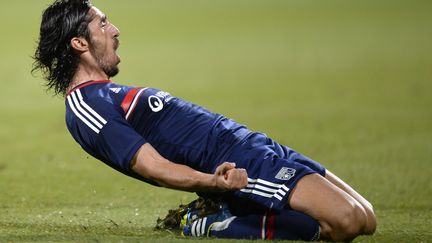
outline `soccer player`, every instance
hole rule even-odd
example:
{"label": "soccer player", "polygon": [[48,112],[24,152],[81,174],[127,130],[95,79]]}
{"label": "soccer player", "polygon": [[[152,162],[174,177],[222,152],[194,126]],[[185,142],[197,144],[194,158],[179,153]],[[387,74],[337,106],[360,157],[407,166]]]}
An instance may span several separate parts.
{"label": "soccer player", "polygon": [[154,88],[124,86],[109,80],[119,72],[120,57],[116,53],[119,43],[119,31],[100,10],[86,0],[57,0],[43,12],[39,41],[35,56],[34,70],[42,70],[48,86],[57,94],[65,95],[67,127],[75,140],[91,155],[124,174],[154,185],[199,193],[205,198],[216,196],[222,198],[224,203],[222,213],[188,220],[185,234],[196,236],[207,236],[237,238],[296,239],[310,240],[319,239],[341,241],[350,240],[361,234],[372,234],[376,227],[376,221],[371,204],[348,185],[318,163],[280,144],[263,134],[253,132],[232,120]]}

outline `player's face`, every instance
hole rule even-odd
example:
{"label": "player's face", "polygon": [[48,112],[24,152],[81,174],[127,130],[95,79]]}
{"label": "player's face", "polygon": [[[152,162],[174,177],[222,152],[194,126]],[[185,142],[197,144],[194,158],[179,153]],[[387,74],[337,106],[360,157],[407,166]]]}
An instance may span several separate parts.
{"label": "player's face", "polygon": [[119,30],[112,24],[108,21],[106,15],[101,12],[100,10],[93,6],[90,10],[89,14],[93,15],[93,20],[90,22],[88,27],[90,32],[90,47],[89,45],[90,52],[95,60],[99,66],[105,73],[109,77],[113,77],[119,72],[118,65],[120,62],[120,58],[116,51],[119,46],[119,42],[118,38],[120,34]]}

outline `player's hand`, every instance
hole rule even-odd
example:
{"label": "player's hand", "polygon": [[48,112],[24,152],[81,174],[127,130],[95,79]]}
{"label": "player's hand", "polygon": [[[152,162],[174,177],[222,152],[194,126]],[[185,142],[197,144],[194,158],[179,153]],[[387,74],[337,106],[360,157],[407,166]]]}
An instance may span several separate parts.
{"label": "player's hand", "polygon": [[241,169],[235,168],[235,163],[225,162],[216,168],[214,175],[216,180],[216,186],[219,190],[223,191],[232,190],[238,190],[244,188],[248,183],[247,177],[247,173],[245,169]]}

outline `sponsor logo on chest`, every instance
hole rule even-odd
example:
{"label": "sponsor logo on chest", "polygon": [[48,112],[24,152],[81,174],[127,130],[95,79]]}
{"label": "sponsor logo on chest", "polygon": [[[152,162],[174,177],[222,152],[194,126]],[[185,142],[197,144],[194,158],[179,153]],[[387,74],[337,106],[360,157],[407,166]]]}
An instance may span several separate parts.
{"label": "sponsor logo on chest", "polygon": [[162,101],[169,102],[172,98],[172,97],[169,93],[162,91],[160,91],[155,94],[148,97],[148,103],[150,108],[153,112],[157,112],[161,111],[164,107],[164,102]]}

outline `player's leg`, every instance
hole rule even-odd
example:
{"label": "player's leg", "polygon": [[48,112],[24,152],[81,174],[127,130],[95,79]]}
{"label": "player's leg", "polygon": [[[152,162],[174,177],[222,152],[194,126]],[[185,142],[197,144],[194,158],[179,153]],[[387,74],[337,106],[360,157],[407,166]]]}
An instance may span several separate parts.
{"label": "player's leg", "polygon": [[[262,212],[262,208],[253,206],[253,202],[242,201],[242,198],[227,198],[231,206],[238,206],[230,209],[239,217],[224,216],[226,217],[211,216],[206,219],[202,218],[191,225],[190,235],[195,236],[200,236],[209,235],[222,238],[258,238],[294,240],[310,240],[321,232],[321,239],[338,240],[350,240],[361,234],[368,233],[368,218],[367,213],[363,206],[354,198],[320,175],[315,173],[304,176],[300,178],[290,195],[289,202],[291,208],[298,211],[284,209],[278,214],[256,213]],[[251,215],[250,212],[256,212]],[[202,232],[198,234],[193,232]]]}
{"label": "player's leg", "polygon": [[331,172],[323,168],[320,164],[305,156],[301,154],[291,151],[290,159],[296,162],[304,165],[323,176],[330,182],[347,193],[362,205],[366,213],[367,217],[367,224],[363,234],[374,234],[376,227],[376,218],[373,209],[372,205],[363,197],[347,184]]}
{"label": "player's leg", "polygon": [[367,223],[366,227],[364,231],[365,234],[372,234],[375,232],[377,223],[372,204],[369,202],[362,196],[346,183],[343,181],[341,179],[331,172],[327,170],[326,173],[325,178],[333,184],[335,185],[347,193],[360,203],[362,205],[366,212],[367,218]]}
{"label": "player's leg", "polygon": [[352,196],[325,178],[326,171],[322,165],[284,146],[280,145],[269,138],[259,134],[254,134],[234,152],[228,160],[236,162],[238,167],[244,168],[248,171],[249,183],[246,188],[233,193],[236,197],[250,200],[277,211],[281,211],[288,205],[294,210],[309,215],[320,223],[322,239],[339,240],[350,240],[361,234],[369,233],[368,226],[368,215],[363,205]]}
{"label": "player's leg", "polygon": [[289,197],[289,205],[292,209],[309,215],[318,221],[321,227],[321,239],[340,241],[350,240],[361,234],[368,233],[368,216],[366,211],[362,204],[353,197],[320,175],[315,173],[302,177],[295,186]]}
{"label": "player's leg", "polygon": [[[274,239],[283,240],[302,240],[306,241],[319,240],[320,228],[318,221],[307,215],[293,210],[285,209],[278,213],[254,206],[252,201],[251,204],[246,203],[242,203],[243,208],[246,208],[241,215],[233,215],[227,203],[214,201],[210,199],[204,199],[201,204],[195,204],[195,209],[192,205],[182,217],[183,220],[179,223],[185,236],[226,238],[235,239],[266,239],[270,240]],[[172,217],[167,216],[163,221],[158,223],[165,222],[172,226],[171,221]],[[174,215],[174,219],[179,213],[179,209],[176,213],[171,210],[169,214]],[[180,212],[185,212],[181,209]]]}
{"label": "player's leg", "polygon": [[284,209],[279,212],[271,211],[264,207],[252,201],[239,198],[229,197],[220,197],[220,195],[213,195],[213,197],[201,197],[186,205],[181,205],[177,210],[170,210],[167,216],[163,219],[158,219],[157,229],[176,229],[179,225],[182,230],[182,234],[186,236],[205,237],[211,236],[219,238],[244,239],[269,239],[292,240],[303,240],[307,241],[319,239],[320,228],[318,221],[307,215],[290,209]]}
{"label": "player's leg", "polygon": [[283,210],[278,214],[271,212],[233,217],[221,222],[214,223],[211,228],[210,232],[210,236],[219,238],[242,239],[256,239],[279,240],[294,240],[313,241],[319,239],[319,226],[318,222],[309,216],[299,212],[291,210]]}

